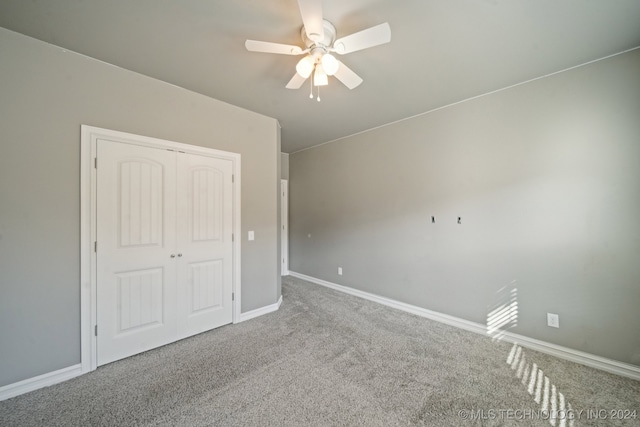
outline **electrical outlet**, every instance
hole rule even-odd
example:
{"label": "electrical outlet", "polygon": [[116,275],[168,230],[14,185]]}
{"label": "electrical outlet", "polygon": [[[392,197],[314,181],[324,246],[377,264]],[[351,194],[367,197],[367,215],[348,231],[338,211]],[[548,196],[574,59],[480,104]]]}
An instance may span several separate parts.
{"label": "electrical outlet", "polygon": [[551,313],[547,313],[547,323],[549,327],[552,327],[559,328],[559,315],[557,314]]}
{"label": "electrical outlet", "polygon": [[342,267],[338,267],[338,275],[342,275],[343,274]]}

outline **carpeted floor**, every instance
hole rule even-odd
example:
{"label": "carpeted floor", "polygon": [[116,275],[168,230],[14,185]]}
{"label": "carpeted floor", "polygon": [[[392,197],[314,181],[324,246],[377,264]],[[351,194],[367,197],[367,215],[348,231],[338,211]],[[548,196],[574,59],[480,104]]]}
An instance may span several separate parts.
{"label": "carpeted floor", "polygon": [[140,425],[229,426],[339,426],[348,425],[380,426],[409,425],[448,426],[506,425],[523,426],[640,425],[640,383],[434,322],[293,278],[283,278],[283,303],[279,311],[236,325],[230,325],[108,365],[70,381],[0,402],[0,426],[119,426]]}

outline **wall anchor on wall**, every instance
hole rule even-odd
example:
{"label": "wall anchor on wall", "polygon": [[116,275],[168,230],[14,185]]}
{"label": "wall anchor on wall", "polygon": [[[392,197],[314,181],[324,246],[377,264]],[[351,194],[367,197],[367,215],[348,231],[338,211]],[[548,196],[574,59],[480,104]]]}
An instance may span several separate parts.
{"label": "wall anchor on wall", "polygon": [[461,217],[458,217],[457,219],[457,223],[460,224],[461,224]]}
{"label": "wall anchor on wall", "polygon": [[431,216],[431,222],[434,223],[435,223],[435,216]]}

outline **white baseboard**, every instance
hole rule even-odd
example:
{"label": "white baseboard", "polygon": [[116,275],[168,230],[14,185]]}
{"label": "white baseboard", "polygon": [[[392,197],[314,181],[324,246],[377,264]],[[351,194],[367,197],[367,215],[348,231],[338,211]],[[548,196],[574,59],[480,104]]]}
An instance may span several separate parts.
{"label": "white baseboard", "polygon": [[66,368],[44,374],[1,387],[0,388],[0,401],[4,400],[32,391],[68,380],[83,374],[81,364],[77,364]]}
{"label": "white baseboard", "polygon": [[[636,380],[640,380],[640,367],[591,354],[513,333],[505,332],[500,336],[502,340],[563,359]],[[482,335],[488,336],[487,329],[485,325],[430,310],[341,285],[292,271],[290,271],[290,276],[304,280],[339,291],[423,317]]]}
{"label": "white baseboard", "polygon": [[[22,394],[65,381],[83,374],[81,363],[69,367],[28,379],[15,383],[0,387],[0,401],[8,399]],[[281,295],[277,302],[274,304],[259,308],[242,314],[241,312],[239,322],[241,322],[279,310],[283,300]]]}
{"label": "white baseboard", "polygon": [[258,317],[272,312],[277,311],[282,303],[282,294],[277,302],[271,305],[266,306],[243,313],[240,314],[239,322],[238,323]]}

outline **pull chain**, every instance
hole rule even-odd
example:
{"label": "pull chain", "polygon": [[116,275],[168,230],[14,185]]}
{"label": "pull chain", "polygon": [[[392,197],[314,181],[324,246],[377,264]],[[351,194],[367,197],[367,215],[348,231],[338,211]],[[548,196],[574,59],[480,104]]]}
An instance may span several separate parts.
{"label": "pull chain", "polygon": [[[314,83],[313,85],[314,77],[314,73],[312,72],[309,79],[310,83],[310,91],[309,98],[312,99],[313,99],[314,95],[313,94],[313,89]],[[320,94],[320,86],[318,86],[317,89],[318,93],[317,97],[317,101],[320,102],[321,101]]]}

